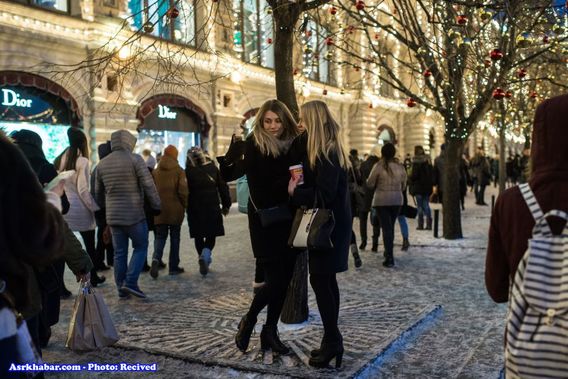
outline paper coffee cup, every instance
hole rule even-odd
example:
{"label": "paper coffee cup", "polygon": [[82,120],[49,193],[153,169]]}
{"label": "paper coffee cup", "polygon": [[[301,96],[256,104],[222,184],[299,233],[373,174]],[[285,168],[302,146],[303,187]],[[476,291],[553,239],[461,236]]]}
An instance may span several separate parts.
{"label": "paper coffee cup", "polygon": [[293,179],[299,178],[298,185],[304,184],[303,170],[303,166],[302,164],[298,164],[298,165],[291,166],[289,167],[290,173]]}

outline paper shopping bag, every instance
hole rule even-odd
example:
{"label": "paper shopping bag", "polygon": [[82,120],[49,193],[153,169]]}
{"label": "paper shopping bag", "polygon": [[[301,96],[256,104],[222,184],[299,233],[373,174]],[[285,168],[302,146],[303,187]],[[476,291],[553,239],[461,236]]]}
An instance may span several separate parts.
{"label": "paper shopping bag", "polygon": [[95,292],[93,288],[89,284],[82,287],[79,294],[76,298],[70,322],[66,346],[72,350],[92,350],[111,345],[119,340],[118,333],[112,321],[110,314],[101,294]]}

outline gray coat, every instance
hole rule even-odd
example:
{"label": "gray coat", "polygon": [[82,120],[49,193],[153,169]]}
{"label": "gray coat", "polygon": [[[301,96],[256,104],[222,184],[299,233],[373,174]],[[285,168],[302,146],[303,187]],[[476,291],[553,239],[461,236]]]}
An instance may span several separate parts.
{"label": "gray coat", "polygon": [[115,226],[130,226],[146,219],[144,211],[144,200],[145,196],[153,210],[159,211],[161,207],[160,199],[151,175],[146,166],[141,156],[132,153],[137,138],[126,130],[120,130],[112,133],[111,138],[112,153],[99,162],[97,167],[95,189],[95,197],[99,206],[106,209],[106,220],[108,225]]}

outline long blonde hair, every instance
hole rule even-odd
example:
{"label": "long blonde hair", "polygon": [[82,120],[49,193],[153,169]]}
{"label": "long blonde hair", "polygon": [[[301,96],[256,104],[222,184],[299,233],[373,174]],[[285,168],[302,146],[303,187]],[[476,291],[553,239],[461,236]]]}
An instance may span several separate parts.
{"label": "long blonde hair", "polygon": [[314,100],[303,104],[301,108],[301,119],[308,135],[307,148],[309,165],[313,169],[318,158],[324,158],[330,161],[330,155],[333,151],[337,154],[340,166],[345,169],[349,169],[350,163],[340,131],[340,126],[333,118],[327,105],[323,102],[318,100]]}
{"label": "long blonde hair", "polygon": [[[291,141],[300,133],[296,122],[292,114],[284,103],[276,99],[272,99],[265,102],[260,108],[257,113],[253,123],[251,132],[256,143],[263,155],[271,155],[277,158],[283,151],[282,146],[284,141]],[[264,128],[264,116],[268,111],[272,111],[279,117],[282,122],[283,131],[280,137],[276,138]]]}

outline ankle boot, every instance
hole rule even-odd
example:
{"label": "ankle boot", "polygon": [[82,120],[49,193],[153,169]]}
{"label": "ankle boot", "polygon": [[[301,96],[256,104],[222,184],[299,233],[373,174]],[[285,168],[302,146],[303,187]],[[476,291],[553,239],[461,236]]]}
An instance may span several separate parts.
{"label": "ankle boot", "polygon": [[418,223],[417,230],[424,230],[424,219],[422,215],[419,215],[418,218]]}
{"label": "ankle boot", "polygon": [[238,329],[237,333],[235,337],[235,341],[237,348],[243,352],[247,351],[250,340],[250,338],[257,320],[256,318],[250,319],[249,320],[248,315],[244,315],[238,325]]}
{"label": "ankle boot", "polygon": [[322,340],[322,345],[320,350],[318,354],[310,357],[309,361],[309,365],[313,367],[320,368],[328,368],[330,361],[334,358],[336,359],[335,364],[336,369],[341,367],[343,354],[344,350],[342,341],[330,343],[324,342]]}
{"label": "ankle boot", "polygon": [[378,236],[373,236],[372,239],[372,246],[371,251],[376,253],[378,250]]}
{"label": "ankle boot", "polygon": [[385,253],[385,259],[383,262],[383,266],[389,268],[394,266],[394,258],[392,252],[390,253]]}
{"label": "ankle boot", "polygon": [[268,325],[264,325],[260,335],[261,346],[261,350],[265,351],[270,349],[274,352],[284,355],[289,354],[290,350],[287,346],[283,344],[279,338],[277,328],[276,326]]}
{"label": "ankle boot", "polygon": [[354,261],[355,266],[356,268],[360,268],[362,265],[362,261],[360,257],[358,249],[356,244],[351,244],[351,251]]}
{"label": "ankle boot", "polygon": [[410,245],[409,242],[408,238],[404,238],[403,241],[401,250],[403,251],[407,251]]}
{"label": "ankle boot", "polygon": [[432,218],[430,217],[427,218],[426,230],[432,230]]}

